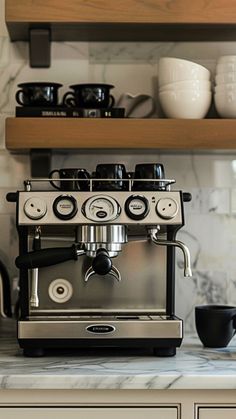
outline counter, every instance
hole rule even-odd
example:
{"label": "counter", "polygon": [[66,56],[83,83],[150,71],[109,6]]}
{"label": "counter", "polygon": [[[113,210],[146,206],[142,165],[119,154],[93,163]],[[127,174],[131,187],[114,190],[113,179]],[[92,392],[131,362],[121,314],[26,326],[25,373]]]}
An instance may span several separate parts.
{"label": "counter", "polygon": [[42,358],[24,358],[16,340],[15,322],[7,320],[3,320],[0,325],[0,389],[7,389],[105,389],[116,389],[151,390],[173,389],[184,390],[199,389],[203,390],[226,389],[236,389],[236,338],[232,339],[231,344],[225,349],[204,349],[197,337],[186,336],[182,347],[178,349],[176,357],[170,358],[157,358],[140,350],[112,349],[86,349],[70,352],[53,352]]}

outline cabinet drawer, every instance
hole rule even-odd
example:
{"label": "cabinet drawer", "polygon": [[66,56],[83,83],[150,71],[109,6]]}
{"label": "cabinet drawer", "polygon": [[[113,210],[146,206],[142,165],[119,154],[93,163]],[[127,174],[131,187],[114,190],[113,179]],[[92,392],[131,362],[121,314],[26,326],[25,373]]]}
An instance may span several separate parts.
{"label": "cabinet drawer", "polygon": [[96,407],[92,408],[54,407],[51,408],[47,407],[29,407],[18,407],[12,408],[2,407],[0,410],[0,418],[9,419],[33,419],[102,419],[144,419],[145,416],[149,419],[178,419],[178,412],[177,407],[168,408],[168,407],[153,408],[145,407],[124,407],[104,408]]}
{"label": "cabinet drawer", "polygon": [[236,406],[234,407],[229,407],[203,408],[199,408],[199,412],[198,419],[236,419]]}

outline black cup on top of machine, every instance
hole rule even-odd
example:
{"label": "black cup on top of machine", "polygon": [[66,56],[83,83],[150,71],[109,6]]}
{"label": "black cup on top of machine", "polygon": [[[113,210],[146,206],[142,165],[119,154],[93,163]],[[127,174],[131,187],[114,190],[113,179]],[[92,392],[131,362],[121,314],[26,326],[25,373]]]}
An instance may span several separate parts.
{"label": "black cup on top of machine", "polygon": [[[93,183],[93,190],[102,191],[108,191],[115,190],[119,191],[128,190],[129,186],[128,177],[125,166],[124,164],[113,163],[115,164],[100,164],[96,166],[96,171],[93,177],[97,179]],[[100,180],[98,179],[108,179],[110,180]]]}
{"label": "black cup on top of machine", "polygon": [[114,97],[110,94],[110,90],[114,88],[114,86],[109,84],[95,83],[91,83],[89,84],[83,84],[71,85],[70,88],[74,90],[66,93],[63,98],[63,105],[71,107],[77,107],[87,109],[109,109],[113,107],[115,103]]}
{"label": "black cup on top of machine", "polygon": [[197,332],[200,339],[202,343],[205,347],[216,347],[214,348],[226,347],[232,338],[235,334],[236,330],[236,307],[232,306],[222,305],[204,305],[195,307],[195,323]]}
{"label": "black cup on top of machine", "polygon": [[58,105],[58,90],[63,85],[58,83],[42,82],[31,82],[27,83],[22,83],[17,86],[21,88],[16,93],[16,100],[19,105],[29,107],[49,107]]}
{"label": "black cup on top of machine", "polygon": [[[89,184],[90,174],[85,170],[87,169],[79,168],[68,168],[64,169],[56,169],[50,172],[49,176],[50,180],[50,184],[55,188],[59,190],[66,191],[88,191],[89,189]],[[61,180],[57,181],[53,179],[54,178],[57,173],[57,177]]]}
{"label": "black cup on top of machine", "polygon": [[155,180],[160,180],[165,178],[164,167],[162,164],[158,163],[147,163],[143,164],[138,164],[135,166],[134,179],[132,189],[135,191],[141,190],[148,191],[162,190],[166,187],[165,186],[163,182],[155,182]]}

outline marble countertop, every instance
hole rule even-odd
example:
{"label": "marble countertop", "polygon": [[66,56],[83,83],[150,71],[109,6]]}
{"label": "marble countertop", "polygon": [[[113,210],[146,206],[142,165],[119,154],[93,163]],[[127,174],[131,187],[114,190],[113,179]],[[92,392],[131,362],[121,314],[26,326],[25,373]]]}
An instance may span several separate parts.
{"label": "marble countertop", "polygon": [[204,349],[197,337],[185,337],[182,347],[178,349],[176,357],[170,358],[157,358],[139,350],[112,349],[85,349],[70,353],[54,353],[42,358],[24,358],[16,340],[13,321],[3,320],[0,324],[0,389],[7,389],[183,389],[236,389],[236,336],[227,348],[221,349]]}

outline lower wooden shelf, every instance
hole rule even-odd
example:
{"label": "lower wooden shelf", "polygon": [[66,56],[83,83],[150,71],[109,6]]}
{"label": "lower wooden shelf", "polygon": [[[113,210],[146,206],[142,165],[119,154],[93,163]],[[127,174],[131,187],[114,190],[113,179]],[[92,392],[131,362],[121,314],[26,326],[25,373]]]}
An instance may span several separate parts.
{"label": "lower wooden shelf", "polygon": [[211,119],[193,120],[171,119],[97,119],[87,118],[83,119],[65,118],[6,118],[6,146],[8,150],[15,151],[25,151],[31,149],[147,149],[206,150],[217,149],[221,150],[236,149],[236,119]]}

